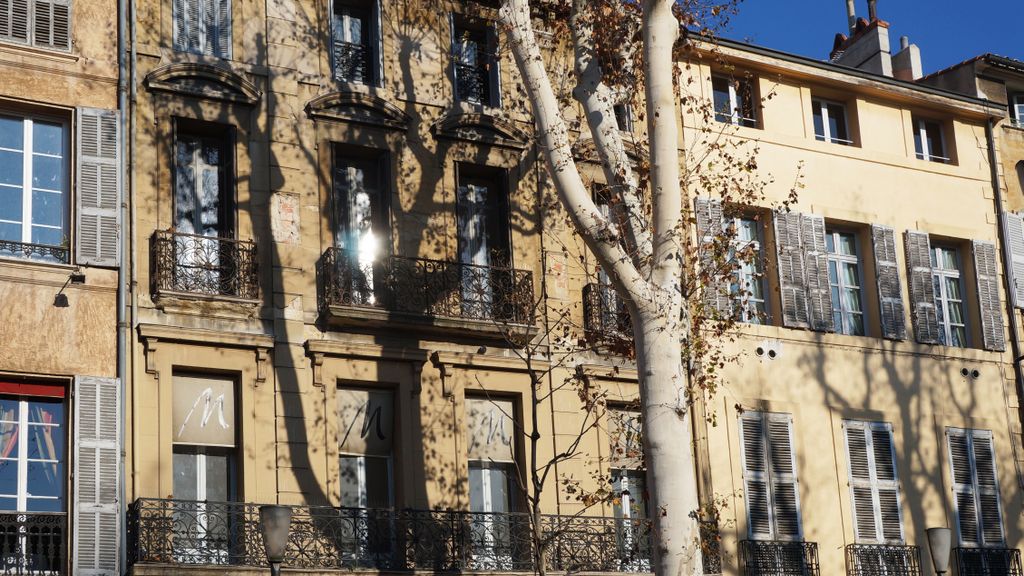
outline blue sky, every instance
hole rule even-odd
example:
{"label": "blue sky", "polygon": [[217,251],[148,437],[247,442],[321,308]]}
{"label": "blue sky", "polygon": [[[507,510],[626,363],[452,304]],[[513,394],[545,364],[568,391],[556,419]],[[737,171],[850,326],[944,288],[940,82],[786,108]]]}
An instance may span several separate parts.
{"label": "blue sky", "polygon": [[[1024,33],[1020,30],[1024,19],[1024,2],[1018,0],[878,0],[878,17],[889,23],[890,40],[895,52],[899,45],[899,37],[905,35],[921,49],[923,69],[926,74],[987,52],[1024,60]],[[845,0],[742,0],[739,15],[734,17],[729,28],[721,35],[731,39],[751,42],[769,48],[820,59],[827,59],[836,32],[845,32],[847,27]],[[867,0],[857,0],[857,17],[867,17]]]}

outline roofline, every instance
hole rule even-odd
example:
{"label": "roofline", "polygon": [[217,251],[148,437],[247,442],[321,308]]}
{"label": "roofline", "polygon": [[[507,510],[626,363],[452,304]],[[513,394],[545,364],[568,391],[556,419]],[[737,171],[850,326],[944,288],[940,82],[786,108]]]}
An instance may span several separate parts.
{"label": "roofline", "polygon": [[997,116],[1005,116],[1005,111],[1003,106],[986,99],[974,97],[943,89],[917,83],[879,75],[843,65],[785,52],[752,44],[724,38],[711,38],[705,35],[689,32],[689,36],[697,40],[714,43],[740,51],[744,51],[785,61],[834,72],[944,98],[986,108],[990,108],[998,111]]}

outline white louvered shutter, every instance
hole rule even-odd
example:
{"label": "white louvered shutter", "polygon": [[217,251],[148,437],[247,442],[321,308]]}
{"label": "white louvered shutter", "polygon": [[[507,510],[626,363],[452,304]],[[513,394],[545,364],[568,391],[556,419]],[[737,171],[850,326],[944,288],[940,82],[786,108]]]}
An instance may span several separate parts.
{"label": "white louvered shutter", "polygon": [[816,215],[802,214],[801,219],[801,242],[804,254],[806,286],[810,325],[813,330],[830,332],[834,330],[833,304],[831,300],[831,289],[828,273],[828,259],[825,236],[826,232],[824,218]]}
{"label": "white louvered shutter", "polygon": [[933,275],[931,265],[931,249],[928,233],[908,230],[905,234],[905,244],[910,290],[912,317],[917,342],[935,344],[939,343],[939,328],[934,297]]}
{"label": "white louvered shutter", "polygon": [[33,29],[34,45],[44,47],[66,50],[70,49],[70,0],[33,0]]}
{"label": "white louvered shutter", "polygon": [[115,267],[120,263],[120,212],[121,198],[119,117],[117,111],[87,108],[79,108],[77,116],[77,160],[76,260],[78,264]]}
{"label": "white louvered shutter", "polygon": [[792,438],[792,417],[788,414],[747,412],[740,416],[741,453],[748,518],[748,531],[751,539],[774,540],[800,540],[802,536],[799,500],[799,492]]}
{"label": "white louvered shutter", "polygon": [[188,16],[187,5],[188,0],[173,0],[172,5],[173,35],[173,46],[176,51],[189,51],[188,38],[189,30],[187,16]]}
{"label": "white louvered shutter", "polygon": [[904,303],[901,289],[894,230],[889,227],[878,225],[871,225],[872,240],[875,263],[876,277],[880,308],[880,322],[883,337],[888,339],[903,340],[907,338],[906,329]]}
{"label": "white louvered shutter", "polygon": [[29,5],[30,0],[0,0],[0,35],[4,40],[22,43],[27,43],[29,40]]}
{"label": "white louvered shutter", "polygon": [[805,276],[804,252],[801,243],[801,214],[793,212],[777,212],[774,219],[777,250],[777,261],[783,322],[786,327],[806,328],[810,327],[807,297],[807,284]]}
{"label": "white louvered shutter", "polygon": [[974,240],[972,244],[973,250],[979,305],[983,346],[986,350],[1004,351],[1005,345],[1004,326],[999,294],[1000,290],[998,272],[999,266],[996,249],[994,243]]}
{"label": "white louvered shutter", "polygon": [[1010,265],[1010,283],[1012,287],[1011,296],[1014,306],[1018,308],[1024,308],[1024,218],[1019,214],[1006,212],[1003,219],[1004,229],[1008,246]]}
{"label": "white louvered shutter", "polygon": [[844,423],[846,439],[855,528],[857,541],[868,543],[902,543],[903,539],[899,491],[890,424],[849,421]]}
{"label": "white louvered shutter", "polygon": [[213,5],[207,6],[207,10],[215,14],[216,28],[215,37],[207,38],[207,43],[212,46],[210,52],[215,56],[226,59],[230,59],[232,52],[232,9],[231,0],[210,0]]}
{"label": "white louvered shutter", "polygon": [[951,471],[960,545],[1001,546],[1005,544],[992,436],[990,431],[949,428],[947,432]]}
{"label": "white louvered shutter", "polygon": [[120,523],[122,516],[122,506],[119,501],[120,461],[121,448],[120,443],[121,410],[120,387],[118,379],[80,376],[75,378],[74,407],[75,434],[74,451],[74,510],[73,517],[74,537],[72,559],[73,573],[82,576],[119,576]]}
{"label": "white louvered shutter", "polygon": [[[713,246],[716,238],[722,237],[724,217],[721,199],[698,197],[694,200],[701,264],[702,270],[709,271],[714,270],[718,267],[714,261]],[[735,312],[731,296],[729,282],[719,274],[715,274],[706,280],[706,284],[703,288],[703,298],[706,308],[724,318],[730,318]]]}

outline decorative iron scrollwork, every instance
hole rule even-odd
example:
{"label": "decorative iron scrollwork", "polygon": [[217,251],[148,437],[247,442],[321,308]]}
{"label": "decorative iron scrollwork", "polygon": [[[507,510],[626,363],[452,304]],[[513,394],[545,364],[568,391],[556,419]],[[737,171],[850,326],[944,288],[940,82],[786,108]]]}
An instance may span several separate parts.
{"label": "decorative iron scrollwork", "polygon": [[611,286],[603,283],[591,283],[584,286],[583,292],[584,322],[585,333],[589,341],[610,344],[618,344],[632,341],[632,326],[629,313],[622,300]]}
{"label": "decorative iron scrollwork", "polygon": [[210,237],[164,231],[156,231],[152,240],[153,274],[154,293],[170,292],[217,296],[225,296],[246,299],[258,299],[259,293],[256,247],[254,242],[226,238]]}
{"label": "decorative iron scrollwork", "polygon": [[0,240],[0,257],[4,256],[31,259],[46,262],[66,264],[70,262],[70,251],[67,247],[61,246],[18,242],[7,240]]}
{"label": "decorative iron scrollwork", "polygon": [[66,565],[68,546],[67,516],[63,513],[0,513],[0,575],[63,575],[68,573]]}
{"label": "decorative iron scrollwork", "polygon": [[1023,576],[1019,549],[999,548],[957,548],[954,550],[957,566],[957,575],[962,576]]}
{"label": "decorative iron scrollwork", "polygon": [[909,545],[869,544],[851,544],[846,547],[847,576],[921,576],[919,547]]}
{"label": "decorative iron scrollwork", "polygon": [[739,552],[742,573],[746,576],[820,576],[817,543],[811,542],[744,540],[739,543]]}

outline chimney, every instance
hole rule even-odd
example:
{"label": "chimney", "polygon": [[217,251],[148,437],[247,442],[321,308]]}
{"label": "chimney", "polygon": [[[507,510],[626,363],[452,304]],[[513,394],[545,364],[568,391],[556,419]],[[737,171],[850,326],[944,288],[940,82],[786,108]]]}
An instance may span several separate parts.
{"label": "chimney", "polygon": [[892,55],[890,51],[888,23],[876,19],[869,22],[860,17],[857,21],[855,30],[850,37],[842,41],[837,37],[835,45],[830,56],[832,62],[884,76],[893,77]]}
{"label": "chimney", "polygon": [[868,0],[868,16],[869,22],[873,22],[873,21],[877,20],[876,0]]}
{"label": "chimney", "polygon": [[855,0],[846,0],[846,8],[848,16],[848,21],[849,31],[852,36],[856,28]]}
{"label": "chimney", "polygon": [[892,64],[893,76],[898,79],[909,81],[914,81],[922,77],[922,67],[920,51],[916,45],[910,44],[907,36],[900,37],[900,51],[892,56]]}

